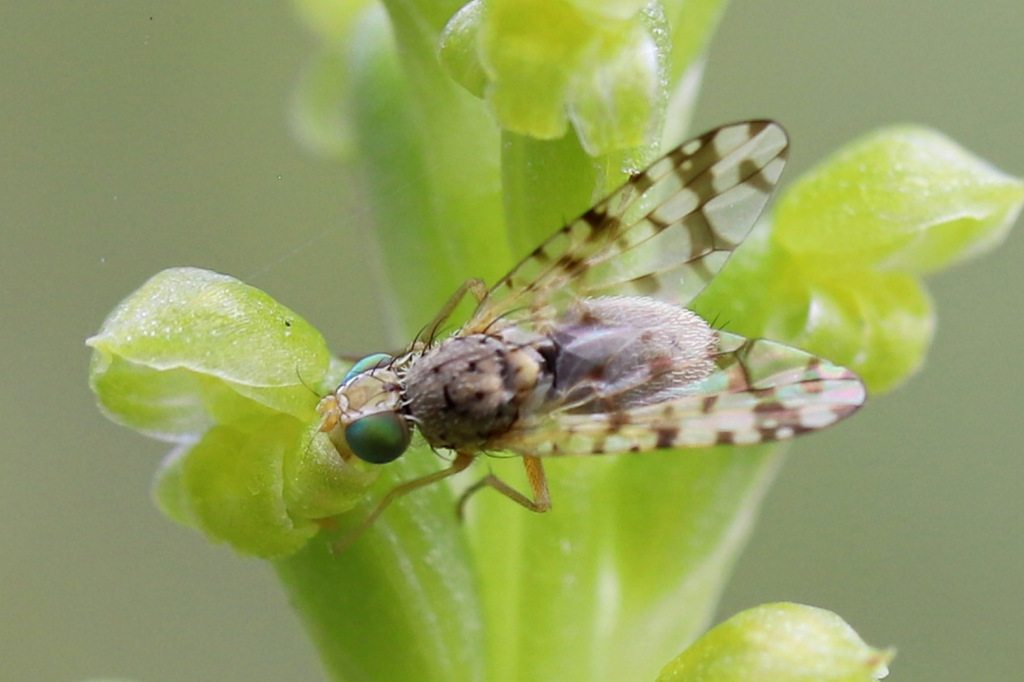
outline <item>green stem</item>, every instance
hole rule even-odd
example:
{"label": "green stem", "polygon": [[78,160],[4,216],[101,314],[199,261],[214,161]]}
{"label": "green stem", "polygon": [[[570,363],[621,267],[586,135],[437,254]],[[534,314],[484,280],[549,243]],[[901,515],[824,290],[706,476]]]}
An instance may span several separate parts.
{"label": "green stem", "polygon": [[[370,508],[367,504],[339,517],[340,530],[322,533],[297,554],[273,563],[290,600],[315,644],[332,680],[422,680],[426,682],[458,682],[484,679],[484,628],[467,543],[455,519],[453,498],[447,486],[431,486],[395,502],[372,528],[346,547],[335,552],[331,543],[345,536],[347,528],[365,517]],[[387,491],[398,479],[407,480],[437,469],[435,458],[422,451],[409,453],[403,460],[387,467],[374,491]]]}
{"label": "green stem", "polygon": [[380,11],[370,11],[358,27],[351,62],[356,70],[352,98],[358,132],[360,168],[365,170],[376,219],[372,235],[394,295],[381,297],[399,308],[392,316],[392,341],[405,344],[464,280],[475,276],[494,282],[512,262],[504,237],[495,127],[482,104],[450,80],[439,68],[434,52],[437,36],[419,17],[395,2],[387,3],[389,17]]}

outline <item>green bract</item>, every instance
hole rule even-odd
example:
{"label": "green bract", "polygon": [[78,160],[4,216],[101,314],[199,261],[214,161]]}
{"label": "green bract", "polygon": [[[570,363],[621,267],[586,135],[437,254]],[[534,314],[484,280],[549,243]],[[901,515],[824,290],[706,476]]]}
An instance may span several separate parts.
{"label": "green bract", "polygon": [[317,393],[309,387],[319,387],[328,374],[329,356],[322,338],[307,322],[260,291],[227,276],[193,268],[175,268],[158,273],[113,311],[97,334],[87,341],[94,350],[89,379],[102,407],[113,420],[160,439],[181,443],[161,468],[154,490],[161,508],[175,520],[195,526],[245,552],[269,557],[294,552],[320,529],[316,521],[352,507],[375,476],[345,465],[325,436],[318,437]]}

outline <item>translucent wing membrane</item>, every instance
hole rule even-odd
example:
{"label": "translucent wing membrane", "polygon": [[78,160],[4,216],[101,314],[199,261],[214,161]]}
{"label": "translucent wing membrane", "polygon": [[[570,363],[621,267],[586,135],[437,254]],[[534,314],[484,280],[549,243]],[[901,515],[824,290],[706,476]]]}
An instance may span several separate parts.
{"label": "translucent wing membrane", "polygon": [[530,455],[547,456],[634,452],[665,448],[702,447],[725,444],[743,445],[787,439],[808,431],[822,429],[848,416],[863,404],[867,393],[859,378],[852,372],[805,352],[767,340],[750,340],[720,332],[720,349],[716,359],[717,371],[688,387],[684,396],[627,410],[584,414],[558,411],[539,413],[523,419],[495,446]]}
{"label": "translucent wing membrane", "polygon": [[717,128],[674,149],[543,243],[494,286],[478,308],[468,329],[481,329],[498,317],[521,311],[524,316],[551,306],[564,307],[565,301],[582,296],[641,294],[684,305],[708,283],[755,223],[783,169],[789,144],[784,129],[771,121],[750,121]]}

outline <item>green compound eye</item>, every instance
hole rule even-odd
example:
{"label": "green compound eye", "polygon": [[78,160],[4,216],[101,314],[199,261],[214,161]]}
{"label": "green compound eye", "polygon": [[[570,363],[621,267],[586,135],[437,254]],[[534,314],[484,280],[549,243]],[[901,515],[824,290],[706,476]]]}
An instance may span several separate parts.
{"label": "green compound eye", "polygon": [[363,417],[349,424],[345,429],[345,439],[354,454],[362,460],[370,463],[381,464],[393,461],[403,454],[409,445],[411,437],[407,421],[400,415],[393,412],[384,412]]}
{"label": "green compound eye", "polygon": [[363,358],[354,364],[345,376],[342,383],[346,383],[355,376],[366,371],[384,366],[394,358],[386,353],[376,353]]}

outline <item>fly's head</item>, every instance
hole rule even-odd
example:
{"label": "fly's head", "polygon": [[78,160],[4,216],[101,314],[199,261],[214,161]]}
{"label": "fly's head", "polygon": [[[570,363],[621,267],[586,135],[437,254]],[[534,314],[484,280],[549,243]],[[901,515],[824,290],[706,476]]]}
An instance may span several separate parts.
{"label": "fly's head", "polygon": [[396,360],[387,354],[375,354],[362,359],[351,368],[341,384],[334,392],[324,397],[317,406],[321,419],[320,431],[328,435],[342,457],[347,460],[354,456],[369,463],[382,464],[393,461],[403,454],[411,441],[411,429],[409,421],[402,409],[402,389]]}

